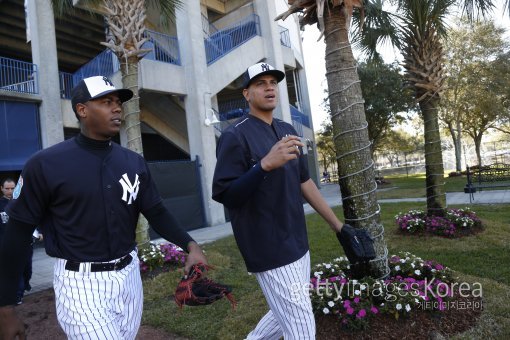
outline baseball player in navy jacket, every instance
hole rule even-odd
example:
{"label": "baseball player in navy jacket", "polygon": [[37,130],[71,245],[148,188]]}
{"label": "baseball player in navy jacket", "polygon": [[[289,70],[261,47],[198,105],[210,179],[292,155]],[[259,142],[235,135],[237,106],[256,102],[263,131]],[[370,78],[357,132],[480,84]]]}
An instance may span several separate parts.
{"label": "baseball player in navy jacket", "polygon": [[6,209],[9,218],[0,252],[0,338],[11,340],[18,335],[24,340],[24,325],[14,311],[17,284],[35,226],[39,226],[44,236],[46,252],[56,259],[54,270],[54,286],[58,321],[69,339],[134,339],[139,328],[143,306],[143,295],[135,237],[135,230],[139,214],[143,214],[160,235],[181,247],[189,253],[185,266],[186,273],[194,263],[207,262],[200,248],[163,205],[146,163],[141,156],[112,142],[111,138],[119,132],[122,119],[122,103],[132,98],[132,90],[116,89],[107,77],[95,76],[80,81],[72,90],[72,105],[81,127],[80,135],[36,153],[26,164],[14,192],[13,200]]}
{"label": "baseball player in navy jacket", "polygon": [[305,158],[301,156],[304,145],[291,125],[273,117],[273,111],[277,105],[278,84],[285,76],[283,72],[275,69],[267,63],[258,63],[248,68],[244,76],[245,80],[243,94],[249,104],[250,112],[241,118],[222,133],[217,146],[217,162],[213,183],[213,198],[228,207],[235,238],[248,270],[254,273],[266,298],[270,310],[259,322],[255,329],[247,335],[247,339],[279,339],[282,335],[286,339],[315,339],[315,324],[310,299],[306,289],[310,276],[310,259],[302,196],[321,215],[335,232],[340,232],[343,226],[326,202],[309,176]]}

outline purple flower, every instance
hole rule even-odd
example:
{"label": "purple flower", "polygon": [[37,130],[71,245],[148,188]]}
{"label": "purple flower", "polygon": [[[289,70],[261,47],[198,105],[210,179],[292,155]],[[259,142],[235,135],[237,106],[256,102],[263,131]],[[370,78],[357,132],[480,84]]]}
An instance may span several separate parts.
{"label": "purple flower", "polygon": [[374,306],[372,306],[371,309],[370,309],[373,314],[377,314],[379,312],[377,308]]}
{"label": "purple flower", "polygon": [[356,317],[359,318],[364,318],[366,316],[366,312],[365,309],[361,309],[357,314]]}
{"label": "purple flower", "polygon": [[346,313],[350,315],[352,315],[354,313],[354,309],[350,307],[349,306],[346,310]]}

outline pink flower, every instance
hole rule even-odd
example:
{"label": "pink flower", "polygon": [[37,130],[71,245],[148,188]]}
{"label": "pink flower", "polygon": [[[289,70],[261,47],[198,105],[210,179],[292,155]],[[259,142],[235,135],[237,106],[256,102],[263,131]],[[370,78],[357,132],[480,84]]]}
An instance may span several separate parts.
{"label": "pink flower", "polygon": [[350,307],[349,306],[346,310],[346,313],[350,315],[352,315],[354,313],[354,309]]}
{"label": "pink flower", "polygon": [[370,309],[373,314],[377,314],[379,312],[377,308],[374,306],[372,306],[371,309]]}
{"label": "pink flower", "polygon": [[355,297],[354,299],[354,303],[359,303],[360,302],[360,298],[359,297]]}
{"label": "pink flower", "polygon": [[356,317],[360,318],[364,318],[366,315],[366,313],[365,309],[361,309],[357,314]]}
{"label": "pink flower", "polygon": [[345,309],[346,308],[350,307],[350,300],[345,300],[343,305]]}

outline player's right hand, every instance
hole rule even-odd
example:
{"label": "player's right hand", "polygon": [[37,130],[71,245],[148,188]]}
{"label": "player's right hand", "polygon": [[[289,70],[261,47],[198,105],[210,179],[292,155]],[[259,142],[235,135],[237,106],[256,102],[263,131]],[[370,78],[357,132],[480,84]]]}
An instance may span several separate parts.
{"label": "player's right hand", "polygon": [[289,161],[298,158],[300,155],[300,151],[298,147],[304,147],[304,144],[301,142],[299,137],[291,135],[287,135],[289,136],[284,137],[274,145],[269,152],[261,161],[261,166],[264,171],[271,171],[280,167],[287,163]]}
{"label": "player's right hand", "polygon": [[4,306],[0,308],[0,339],[5,340],[13,340],[15,339],[24,340],[26,339],[24,323],[19,318],[16,313],[13,306]]}

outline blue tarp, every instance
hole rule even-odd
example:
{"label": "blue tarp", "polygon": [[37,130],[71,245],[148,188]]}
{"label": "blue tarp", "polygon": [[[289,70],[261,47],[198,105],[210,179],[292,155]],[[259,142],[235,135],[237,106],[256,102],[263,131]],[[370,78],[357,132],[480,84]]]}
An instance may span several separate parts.
{"label": "blue tarp", "polygon": [[37,104],[33,103],[0,100],[0,171],[18,171],[22,169],[28,158],[41,149],[39,122],[38,109]]}

